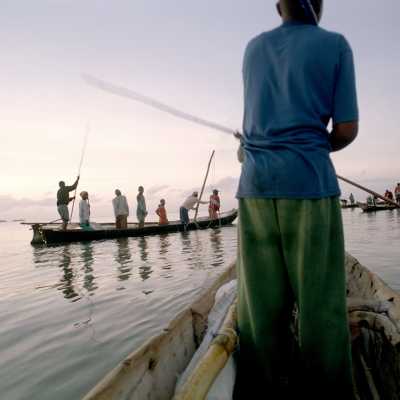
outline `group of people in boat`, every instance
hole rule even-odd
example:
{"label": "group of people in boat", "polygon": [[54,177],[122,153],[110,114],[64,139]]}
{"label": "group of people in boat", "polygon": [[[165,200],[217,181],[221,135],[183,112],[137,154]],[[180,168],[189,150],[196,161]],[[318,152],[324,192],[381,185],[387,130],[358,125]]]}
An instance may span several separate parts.
{"label": "group of people in boat", "polygon": [[400,205],[400,183],[397,183],[397,185],[394,190],[394,195],[392,191],[388,190],[387,189],[384,196],[390,200],[395,201]]}
{"label": "group of people in boat", "polygon": [[[200,204],[208,204],[209,217],[213,220],[218,219],[221,204],[218,190],[214,189],[208,201],[202,201],[199,199],[198,192],[194,191],[189,197],[187,197],[181,206],[179,211],[181,223],[186,226],[190,223],[189,214],[190,210],[196,210]],[[62,229],[66,230],[70,218],[68,205],[75,197],[70,197],[69,193],[73,191],[77,188],[79,181],[79,175],[73,185],[67,186],[64,181],[59,181],[59,189],[57,193],[57,209],[62,221]],[[129,207],[127,198],[122,193],[120,189],[115,189],[115,197],[112,201],[115,219],[115,225],[117,229],[127,229],[128,225]],[[92,229],[90,223],[90,210],[89,193],[81,190],[80,195],[81,199],[79,203],[79,216],[80,226],[84,229]],[[137,202],[136,213],[139,228],[145,227],[145,220],[148,214],[143,186],[139,186],[136,198]],[[161,199],[155,212],[159,218],[158,225],[165,225],[169,223],[167,215],[165,199]]]}
{"label": "group of people in boat", "polygon": [[[384,197],[389,200],[394,201],[398,204],[400,205],[400,183],[397,183],[397,185],[394,190],[394,195],[393,192],[387,189],[385,192]],[[368,196],[367,199],[367,205],[371,206],[375,206],[379,204],[386,204],[390,202],[385,203],[384,201],[380,202],[378,201],[378,197],[376,196]]]}

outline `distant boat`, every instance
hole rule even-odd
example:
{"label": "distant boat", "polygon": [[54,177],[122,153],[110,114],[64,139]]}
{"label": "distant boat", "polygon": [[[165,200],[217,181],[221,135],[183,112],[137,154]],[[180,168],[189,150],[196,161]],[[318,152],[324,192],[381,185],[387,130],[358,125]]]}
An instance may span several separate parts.
{"label": "distant boat", "polygon": [[[215,278],[214,282],[204,289],[193,303],[184,309],[156,336],[148,340],[112,370],[85,396],[82,400],[103,400],[155,399],[162,400],[205,399],[213,384],[214,393],[232,393],[236,372],[231,353],[236,347],[235,291],[231,292],[226,288],[220,296],[216,308],[212,310],[214,325],[208,326],[208,317],[213,306],[217,289],[234,277],[236,266],[232,265],[222,274]],[[350,255],[346,255],[348,311],[352,343],[356,398],[361,399],[399,399],[398,384],[400,377],[399,363],[400,351],[400,295],[389,287],[376,275],[363,266]],[[220,371],[227,365],[228,368],[224,376]],[[183,377],[177,388],[176,386],[179,375]],[[189,371],[185,370],[190,362]],[[267,397],[268,386],[265,391]]]}
{"label": "distant boat", "polygon": [[343,209],[350,209],[359,208],[359,204],[355,203],[356,204],[342,204],[341,207]]}
{"label": "distant boat", "polygon": [[16,222],[23,222],[26,220],[24,219],[14,219],[11,221]]}
{"label": "distant boat", "polygon": [[369,205],[365,203],[358,203],[360,208],[364,211],[362,212],[372,212],[381,211],[398,209],[399,207],[394,206],[394,205],[382,202],[381,202],[374,205]]}
{"label": "distant boat", "polygon": [[[24,223],[32,226],[33,232],[33,238],[30,244],[49,244],[112,239],[124,237],[135,237],[153,235],[177,232],[181,232],[185,230],[184,225],[179,221],[174,221],[166,225],[159,225],[156,223],[146,223],[144,228],[138,228],[138,224],[128,224],[128,229],[116,229],[115,224],[111,223],[93,224],[94,230],[84,230],[77,224],[71,224],[67,230],[60,230],[61,224]],[[195,221],[192,220],[186,228],[187,231],[201,229],[216,228],[229,225],[237,218],[238,213],[235,209],[226,213],[221,213],[219,219],[213,220],[207,217],[199,218]]]}

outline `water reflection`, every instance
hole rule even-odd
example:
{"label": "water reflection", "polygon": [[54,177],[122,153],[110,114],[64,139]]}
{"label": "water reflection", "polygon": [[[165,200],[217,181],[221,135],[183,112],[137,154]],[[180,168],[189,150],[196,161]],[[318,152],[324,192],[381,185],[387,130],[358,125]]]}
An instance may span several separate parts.
{"label": "water reflection", "polygon": [[149,252],[148,251],[148,238],[146,237],[139,237],[138,240],[138,244],[140,256],[140,258],[142,262],[141,266],[139,268],[139,273],[143,281],[149,278],[153,271],[148,261]]}
{"label": "water reflection", "polygon": [[131,269],[132,271],[132,257],[129,245],[129,238],[121,238],[116,240],[117,246],[117,250],[115,254],[114,260],[116,261],[117,265],[118,273],[118,280],[123,281],[128,280],[132,274]]}
{"label": "water reflection", "polygon": [[164,234],[166,235],[160,235],[159,238],[159,253],[161,264],[161,269],[166,270],[166,274],[161,275],[166,278],[169,278],[173,275],[169,272],[172,268],[172,264],[168,256],[169,249],[171,245],[170,238],[168,234]]}
{"label": "water reflection", "polygon": [[224,257],[222,237],[221,229],[214,229],[210,230],[210,241],[212,249],[214,254],[213,261],[211,264],[212,266],[216,267],[223,264],[224,260]]}
{"label": "water reflection", "polygon": [[182,249],[182,254],[188,255],[186,261],[191,269],[203,269],[205,264],[204,265],[204,260],[208,254],[203,251],[203,244],[200,236],[202,232],[197,230],[195,231],[181,232]]}
{"label": "water reflection", "polygon": [[95,277],[93,274],[93,268],[92,266],[94,262],[93,251],[93,242],[82,242],[81,245],[81,253],[80,257],[83,265],[84,277],[83,287],[89,292],[93,292],[98,288],[95,282]]}
{"label": "water reflection", "polygon": [[74,283],[75,277],[73,270],[71,266],[72,262],[72,257],[71,252],[70,245],[65,245],[61,252],[61,257],[59,263],[59,268],[62,270],[63,274],[60,280],[61,284],[59,290],[61,290],[64,295],[65,299],[75,299],[72,301],[76,301],[80,298],[77,296],[79,296],[74,287]]}

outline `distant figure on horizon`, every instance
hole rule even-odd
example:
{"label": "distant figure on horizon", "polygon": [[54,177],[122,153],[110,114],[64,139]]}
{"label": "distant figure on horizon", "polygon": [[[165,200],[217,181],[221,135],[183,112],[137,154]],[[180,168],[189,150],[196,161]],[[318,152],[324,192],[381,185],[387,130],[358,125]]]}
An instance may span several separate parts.
{"label": "distant figure on horizon", "polygon": [[398,183],[396,187],[394,193],[395,191],[395,196],[397,204],[399,204],[400,206],[400,183]]}
{"label": "distant figure on horizon", "polygon": [[214,188],[213,193],[210,197],[209,204],[209,213],[210,219],[214,220],[219,218],[220,204],[219,192],[216,188],[215,190]]}
{"label": "distant figure on horizon", "polygon": [[143,228],[145,223],[145,219],[148,213],[147,210],[146,205],[145,198],[143,194],[144,190],[143,186],[139,186],[138,189],[139,192],[137,196],[137,212],[136,210],[137,217],[139,224],[138,228]]}
{"label": "distant figure on horizon", "polygon": [[351,193],[349,197],[350,203],[352,205],[356,204],[355,203],[355,199],[353,193]]}
{"label": "distant figure on horizon", "polygon": [[185,230],[190,221],[189,216],[189,210],[196,210],[197,203],[198,204],[208,204],[208,202],[206,201],[199,201],[198,197],[198,193],[199,192],[195,191],[187,198],[186,199],[180,208],[180,217],[181,223],[185,225]]}
{"label": "distant figure on horizon", "polygon": [[79,215],[80,225],[82,229],[87,230],[91,230],[90,221],[90,211],[89,196],[87,191],[82,191],[80,194],[81,199],[79,205]]}
{"label": "distant figure on horizon", "polygon": [[80,178],[78,175],[74,184],[70,186],[66,186],[64,181],[59,181],[59,189],[57,192],[57,206],[58,212],[63,222],[62,225],[62,229],[66,231],[69,220],[69,214],[68,205],[70,201],[74,200],[75,197],[69,197],[69,192],[75,190],[78,184]]}
{"label": "distant figure on horizon", "polygon": [[159,225],[167,225],[169,222],[167,216],[165,205],[165,199],[161,199],[160,202],[160,203],[156,211],[155,211],[156,213],[159,217]]}
{"label": "distant figure on horizon", "polygon": [[128,203],[126,198],[121,192],[119,189],[116,189],[115,192],[116,197],[112,200],[113,207],[116,220],[116,229],[127,229],[127,219],[129,215],[129,208]]}

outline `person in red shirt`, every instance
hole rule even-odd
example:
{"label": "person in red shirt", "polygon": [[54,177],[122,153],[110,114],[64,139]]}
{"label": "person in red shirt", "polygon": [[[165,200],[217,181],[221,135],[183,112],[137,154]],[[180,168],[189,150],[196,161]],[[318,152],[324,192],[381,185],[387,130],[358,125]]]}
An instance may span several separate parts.
{"label": "person in red shirt", "polygon": [[167,215],[165,207],[165,199],[161,199],[160,202],[160,203],[156,211],[156,213],[159,217],[159,225],[165,225],[169,223],[168,218],[167,220]]}
{"label": "person in red shirt", "polygon": [[210,197],[209,208],[209,213],[210,219],[218,219],[219,217],[220,203],[220,199],[218,195],[219,191],[215,189],[214,188],[213,193]]}
{"label": "person in red shirt", "polygon": [[395,197],[396,201],[400,206],[400,183],[398,183],[396,187],[394,193],[395,191]]}

